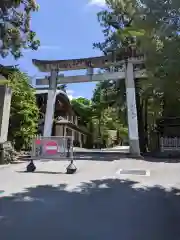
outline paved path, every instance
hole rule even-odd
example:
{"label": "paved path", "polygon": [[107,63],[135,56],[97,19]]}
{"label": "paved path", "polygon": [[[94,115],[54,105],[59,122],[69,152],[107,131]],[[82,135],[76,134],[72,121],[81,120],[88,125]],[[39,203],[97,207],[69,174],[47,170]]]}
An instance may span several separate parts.
{"label": "paved path", "polygon": [[72,148],[74,149],[74,152],[83,152],[98,153],[117,153],[115,152],[124,153],[129,153],[129,146],[116,146],[116,147],[100,149],[89,149],[77,147]]}
{"label": "paved path", "polygon": [[[180,164],[151,163],[138,160],[124,159],[112,161],[94,161],[80,160],[76,163],[79,170],[75,175],[66,175],[63,172],[68,162],[37,162],[37,173],[23,173],[25,168],[25,164],[12,165],[4,168],[0,168],[0,237],[4,240],[41,240],[39,239],[48,240],[72,240],[76,239],[81,240],[114,240],[118,239],[123,240],[180,240],[180,199],[179,195],[180,183]],[[150,176],[120,175],[117,173],[119,169],[141,169],[150,171]]]}

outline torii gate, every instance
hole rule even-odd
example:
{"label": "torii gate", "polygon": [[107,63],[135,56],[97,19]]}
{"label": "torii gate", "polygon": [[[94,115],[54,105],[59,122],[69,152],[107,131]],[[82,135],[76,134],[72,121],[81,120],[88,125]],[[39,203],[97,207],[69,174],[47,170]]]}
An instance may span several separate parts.
{"label": "torii gate", "polygon": [[[56,94],[57,84],[63,84],[98,81],[109,80],[125,79],[126,87],[127,110],[128,112],[128,126],[129,138],[130,154],[136,156],[140,156],[139,138],[138,129],[135,88],[134,79],[138,78],[142,78],[146,77],[145,72],[141,71],[135,71],[133,64],[142,64],[144,61],[144,59],[130,58],[126,61],[112,62],[112,56],[102,56],[98,57],[86,58],[79,59],[61,60],[53,61],[32,59],[33,63],[41,72],[50,72],[50,76],[43,79],[36,79],[36,86],[45,85],[49,85],[48,93],[48,97],[46,111],[44,129],[44,137],[50,137],[51,135],[54,113]],[[64,75],[58,75],[59,71],[80,70],[83,69],[87,69],[87,75],[73,76],[64,77]],[[93,68],[101,68],[116,67],[116,69],[120,66],[122,66],[122,63],[125,67],[122,71],[122,68],[117,71],[118,72],[111,71],[98,74],[93,74]]]}

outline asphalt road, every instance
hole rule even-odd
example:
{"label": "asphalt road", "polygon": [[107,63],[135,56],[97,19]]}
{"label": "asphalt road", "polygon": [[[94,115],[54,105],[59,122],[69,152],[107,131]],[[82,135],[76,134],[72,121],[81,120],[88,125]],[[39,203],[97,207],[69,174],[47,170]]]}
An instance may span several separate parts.
{"label": "asphalt road", "polygon": [[[82,158],[76,162],[79,171],[73,175],[68,175],[64,174],[65,168],[68,162],[37,162],[37,171],[34,173],[23,173],[26,163],[8,166],[9,167],[0,167],[0,239],[5,240],[41,240],[61,240],[81,239],[92,240],[173,240],[180,240],[180,164],[159,163],[128,159],[121,159],[120,161],[114,157],[103,159],[97,159],[84,160]],[[129,174],[119,175],[119,169],[126,170],[144,170],[148,173],[146,176]]]}

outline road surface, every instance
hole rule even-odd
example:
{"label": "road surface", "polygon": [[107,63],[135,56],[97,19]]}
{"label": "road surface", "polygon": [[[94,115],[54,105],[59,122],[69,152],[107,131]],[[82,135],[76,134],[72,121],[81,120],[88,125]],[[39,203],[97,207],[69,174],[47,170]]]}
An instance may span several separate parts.
{"label": "road surface", "polygon": [[[48,240],[72,240],[76,239],[81,240],[114,240],[118,239],[123,240],[180,240],[180,163],[173,164],[149,162],[145,161],[129,159],[123,159],[119,160],[112,156],[111,158],[102,158],[85,160],[82,158],[76,161],[78,172],[73,175],[67,175],[63,173],[68,162],[55,162],[51,161],[45,162],[36,162],[37,168],[37,172],[33,173],[23,173],[26,163],[12,165],[5,167],[0,167],[0,237],[4,240],[41,240],[39,239]],[[120,170],[137,170],[136,175],[132,174],[119,174]],[[144,175],[138,170],[142,170],[146,173]]]}
{"label": "road surface", "polygon": [[76,147],[73,148],[74,152],[82,152],[97,153],[117,153],[115,152],[124,153],[129,153],[129,146],[117,146],[115,147],[110,148],[98,149],[88,149],[84,148]]}

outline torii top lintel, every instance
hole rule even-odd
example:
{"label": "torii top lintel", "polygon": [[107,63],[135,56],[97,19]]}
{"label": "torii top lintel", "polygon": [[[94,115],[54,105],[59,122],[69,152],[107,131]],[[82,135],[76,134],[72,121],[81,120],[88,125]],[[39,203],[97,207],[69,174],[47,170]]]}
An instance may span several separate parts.
{"label": "torii top lintel", "polygon": [[112,61],[112,56],[100,56],[98,57],[82,58],[78,59],[60,60],[41,60],[33,59],[32,61],[35,66],[42,72],[49,72],[52,70],[66,71],[71,70],[77,70],[91,68],[102,68],[106,66],[104,65],[109,65]]}

